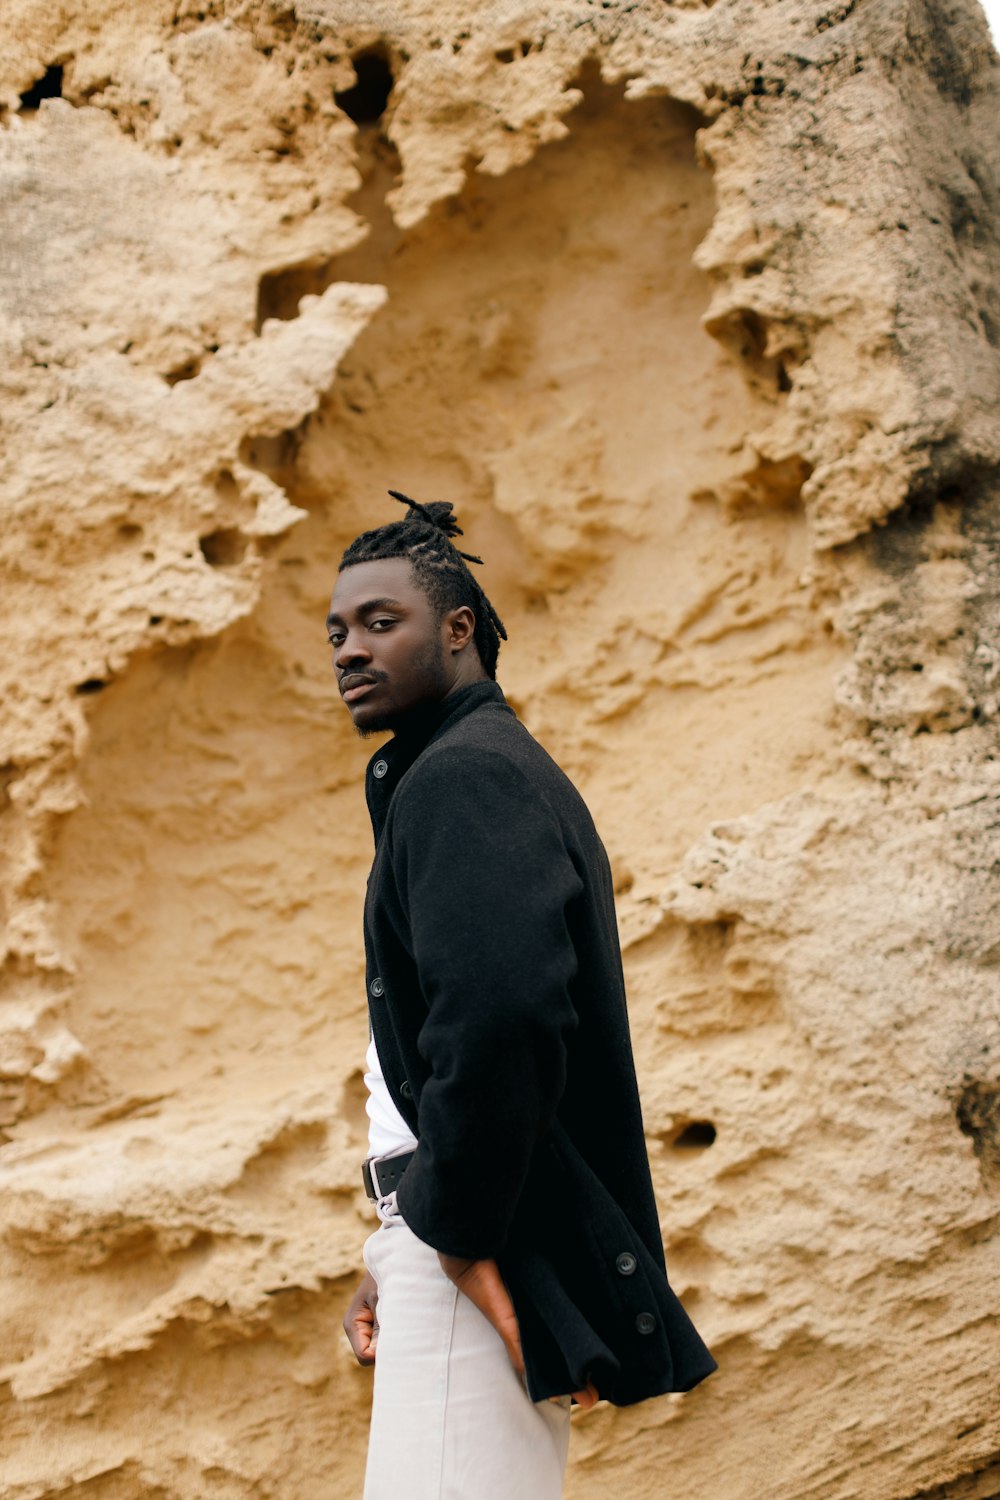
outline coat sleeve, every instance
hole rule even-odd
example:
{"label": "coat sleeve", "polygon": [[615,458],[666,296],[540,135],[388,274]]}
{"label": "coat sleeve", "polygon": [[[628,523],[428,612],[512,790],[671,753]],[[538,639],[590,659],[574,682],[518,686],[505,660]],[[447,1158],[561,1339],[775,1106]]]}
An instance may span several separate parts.
{"label": "coat sleeve", "polygon": [[443,1253],[479,1258],[500,1254],[537,1142],[551,1123],[565,1085],[567,1045],[577,1020],[569,993],[577,962],[567,918],[569,907],[583,887],[552,811],[520,770],[504,756],[489,750],[447,747],[427,759],[395,808],[393,862],[427,1014],[417,1042],[429,1072],[418,1097],[418,1148],[400,1186],[397,1200],[407,1224],[419,1238]]}

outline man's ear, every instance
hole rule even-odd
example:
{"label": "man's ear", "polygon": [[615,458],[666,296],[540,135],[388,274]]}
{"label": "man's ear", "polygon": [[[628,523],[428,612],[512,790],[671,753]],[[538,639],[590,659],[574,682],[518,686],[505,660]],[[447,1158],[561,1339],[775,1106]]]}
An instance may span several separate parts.
{"label": "man's ear", "polygon": [[466,648],[474,638],[476,619],[474,611],[468,606],[463,605],[447,613],[444,618],[447,644],[454,655]]}

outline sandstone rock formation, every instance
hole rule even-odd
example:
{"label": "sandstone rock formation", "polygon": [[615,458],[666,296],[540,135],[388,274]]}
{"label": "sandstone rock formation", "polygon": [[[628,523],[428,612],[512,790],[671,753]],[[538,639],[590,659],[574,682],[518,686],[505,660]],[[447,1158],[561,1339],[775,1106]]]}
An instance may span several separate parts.
{"label": "sandstone rock formation", "polygon": [[455,500],[512,637],[499,674],[513,704],[584,789],[612,852],[651,1150],[672,1277],[719,1357],[720,1373],[693,1394],[576,1423],[568,1496],[633,1500],[985,1500],[1000,1493],[996,1310],[1000,1189],[998,356],[997,61],[976,0],[371,0],[7,0],[0,78],[0,387],[2,391],[0,967],[0,1493],[12,1500],[333,1500],[359,1493],[369,1388],[339,1330],[369,1219],[356,1172],[364,1141],[359,905],[371,839],[358,784],[366,758],[333,694],[321,619],[341,546],[391,513],[386,487]]}

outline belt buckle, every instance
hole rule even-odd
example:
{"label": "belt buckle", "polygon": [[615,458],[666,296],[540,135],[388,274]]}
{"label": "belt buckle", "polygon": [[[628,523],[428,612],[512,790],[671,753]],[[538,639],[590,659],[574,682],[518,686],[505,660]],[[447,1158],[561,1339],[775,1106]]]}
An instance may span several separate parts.
{"label": "belt buckle", "polygon": [[363,1180],[368,1199],[373,1204],[377,1202],[379,1197],[377,1180],[372,1170],[372,1161],[367,1159],[363,1162],[362,1171]]}

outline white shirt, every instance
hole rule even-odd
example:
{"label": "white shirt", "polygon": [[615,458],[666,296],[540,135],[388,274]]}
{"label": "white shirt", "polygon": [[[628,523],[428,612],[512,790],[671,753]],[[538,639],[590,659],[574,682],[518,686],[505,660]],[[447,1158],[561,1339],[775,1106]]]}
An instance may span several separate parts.
{"label": "white shirt", "polygon": [[395,1104],[384,1079],[373,1036],[366,1053],[365,1085],[368,1091],[366,1110],[369,1120],[369,1157],[382,1157],[416,1149],[417,1142]]}

